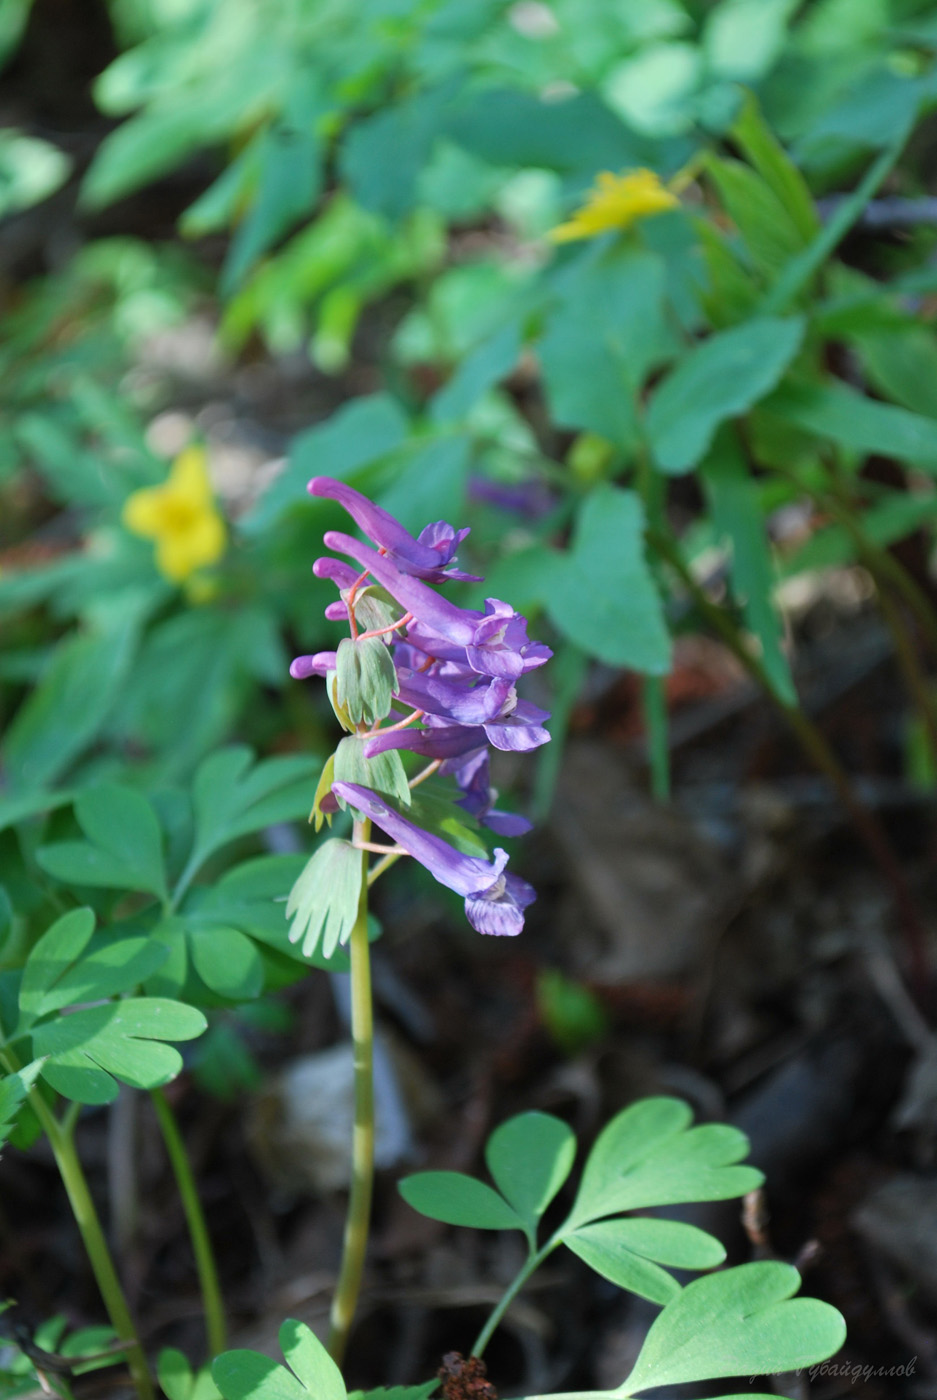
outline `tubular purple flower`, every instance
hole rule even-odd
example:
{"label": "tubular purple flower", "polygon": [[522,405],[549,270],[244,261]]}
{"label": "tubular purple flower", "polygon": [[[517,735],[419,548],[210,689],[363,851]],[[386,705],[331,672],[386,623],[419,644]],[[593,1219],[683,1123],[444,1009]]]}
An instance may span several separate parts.
{"label": "tubular purple flower", "polygon": [[364,740],[363,751],[366,758],[372,758],[391,749],[403,749],[433,760],[445,760],[459,757],[479,747],[480,734],[477,727],[452,725],[418,729],[411,728],[380,731]]}
{"label": "tubular purple flower", "polygon": [[328,556],[324,556],[314,561],[312,571],[316,577],[333,581],[340,590],[345,590],[353,586],[360,576],[360,571],[341,561]]}
{"label": "tubular purple flower", "polygon": [[472,644],[476,625],[483,615],[459,608],[436,593],[424,583],[413,576],[402,574],[390,559],[342,532],[330,531],[323,536],[326,546],[354,559],[365,569],[409,612],[447,639],[461,646],[467,647]]}
{"label": "tubular purple flower", "polygon": [[333,499],[339,502],[362,530],[402,572],[437,583],[452,579],[464,581],[478,581],[478,577],[445,567],[453,561],[458,547],[470,531],[468,527],[458,531],[445,522],[436,522],[426,526],[417,540],[391,515],[352,487],[329,477],[314,477],[306,487],[313,496]]}
{"label": "tubular purple flower", "polygon": [[390,808],[372,791],[357,784],[340,782],[332,784],[332,791],[353,807],[367,815],[400,846],[423,865],[437,881],[465,897],[465,910],[468,920],[477,931],[495,936],[513,936],[521,932],[524,921],[523,911],[537,896],[527,881],[505,873],[508,856],[502,849],[496,849],[493,862],[466,855],[439,838],[423,830]]}
{"label": "tubular purple flower", "polygon": [[464,796],[456,803],[477,820],[499,835],[510,837],[522,835],[532,830],[532,825],[527,819],[515,814],[499,811],[494,806],[498,793],[490,785],[490,763],[487,748],[480,748],[458,760],[451,760],[442,764],[440,772],[451,773]]}
{"label": "tubular purple flower", "polygon": [[506,680],[492,680],[486,684],[468,686],[445,680],[433,673],[403,672],[398,668],[398,685],[396,693],[403,703],[458,724],[481,724],[512,712],[517,702],[516,690],[511,682]]}
{"label": "tubular purple flower", "polygon": [[290,666],[289,671],[291,677],[298,680],[305,679],[313,675],[324,677],[331,671],[335,669],[337,655],[335,651],[325,651],[314,654],[301,656],[294,659]]}

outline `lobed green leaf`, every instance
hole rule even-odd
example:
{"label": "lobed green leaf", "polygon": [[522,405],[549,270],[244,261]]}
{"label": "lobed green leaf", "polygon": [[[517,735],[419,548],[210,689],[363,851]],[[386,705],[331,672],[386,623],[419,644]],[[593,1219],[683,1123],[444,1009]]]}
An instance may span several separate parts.
{"label": "lobed green leaf", "polygon": [[774,1261],[759,1261],[716,1273],[691,1282],[665,1308],[652,1325],[635,1366],[618,1394],[624,1397],[655,1387],[732,1376],[755,1376],[795,1370],[815,1364],[836,1352],[845,1338],[845,1323],[835,1308],[819,1300],[791,1297],[800,1286],[800,1276],[792,1266]]}
{"label": "lobed green leaf", "polygon": [[491,1230],[516,1229],[526,1232],[525,1222],[498,1192],[481,1181],[458,1172],[446,1171],[428,1171],[403,1178],[397,1186],[405,1201],[422,1214],[448,1224]]}

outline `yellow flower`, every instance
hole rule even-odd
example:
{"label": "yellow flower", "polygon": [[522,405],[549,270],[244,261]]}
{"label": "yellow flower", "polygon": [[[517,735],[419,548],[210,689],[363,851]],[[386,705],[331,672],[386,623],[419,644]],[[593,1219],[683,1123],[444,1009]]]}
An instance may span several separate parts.
{"label": "yellow flower", "polygon": [[570,220],[551,230],[548,236],[554,243],[594,237],[611,230],[628,228],[637,221],[678,207],[679,201],[672,189],[664,185],[656,172],[641,168],[624,172],[617,176],[607,171],[600,172],[594,187],[587,194],[586,203],[573,214]]}
{"label": "yellow flower", "polygon": [[123,511],[123,524],[134,534],[156,541],[156,567],[172,583],[182,583],[201,567],[215,563],[224,553],[226,545],[225,526],[216,506],[207,469],[207,458],[204,448],[190,445],[173,462],[168,479],[163,486],[136,491],[126,501]]}

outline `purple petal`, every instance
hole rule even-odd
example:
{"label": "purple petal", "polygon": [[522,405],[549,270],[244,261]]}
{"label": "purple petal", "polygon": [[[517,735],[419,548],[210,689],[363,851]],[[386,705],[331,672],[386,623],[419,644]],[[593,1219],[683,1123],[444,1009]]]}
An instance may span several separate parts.
{"label": "purple petal", "polygon": [[313,562],[312,571],[317,578],[331,580],[342,590],[352,587],[360,576],[360,570],[356,570],[346,563],[328,556],[324,556]]}
{"label": "purple petal", "polygon": [[354,558],[414,617],[457,645],[468,646],[473,642],[475,629],[482,616],[478,612],[461,609],[445,600],[417,578],[400,572],[391,560],[341,532],[331,531],[324,536],[325,546]]}
{"label": "purple petal", "polygon": [[327,605],[324,611],[325,618],[330,621],[347,621],[349,616],[347,605],[343,601],[339,600]]}
{"label": "purple petal", "polygon": [[497,719],[503,714],[512,711],[516,698],[511,681],[493,680],[488,684],[479,684],[469,687],[464,684],[454,684],[432,674],[426,675],[413,673],[401,676],[398,670],[398,696],[405,703],[416,709],[445,718],[455,723],[471,725]]}
{"label": "purple petal", "polygon": [[528,751],[550,741],[550,735],[540,722],[550,717],[549,713],[527,701],[519,701],[513,713],[484,724],[486,735],[493,746],[504,751]]}
{"label": "purple petal", "polygon": [[444,726],[424,729],[409,728],[379,732],[364,741],[364,756],[370,758],[391,749],[404,749],[430,759],[451,759],[461,756],[478,747],[481,736],[477,727],[453,726]]}
{"label": "purple petal", "polygon": [[503,874],[488,890],[468,896],[465,901],[466,916],[470,924],[480,933],[497,936],[515,936],[522,931],[524,923],[523,910],[536,899],[536,892],[526,881],[512,874]]}
{"label": "purple petal", "polygon": [[325,651],[311,655],[299,656],[291,663],[289,672],[292,678],[299,680],[307,678],[312,675],[325,676],[336,667],[336,651]]}
{"label": "purple petal", "polygon": [[[480,895],[499,890],[505,883],[503,874],[508,858],[506,852],[496,848],[493,862],[464,854],[440,838],[423,830],[387,806],[374,792],[357,784],[339,782],[332,784],[332,791],[352,806],[368,816],[399,845],[428,869],[437,881],[463,895]],[[491,898],[499,898],[496,892]]]}
{"label": "purple petal", "polygon": [[442,765],[441,772],[453,772],[457,784],[465,795],[456,804],[497,834],[510,837],[524,834],[532,829],[532,823],[520,816],[492,809],[497,793],[490,786],[488,749],[484,748],[467,755],[458,765],[454,759]]}
{"label": "purple petal", "polygon": [[[314,496],[334,499],[339,502],[368,537],[405,573],[439,582],[457,576],[443,568],[452,560],[459,545],[469,532],[467,528],[457,532],[445,522],[437,522],[424,528],[417,540],[394,517],[352,487],[328,477],[316,477],[309,482],[307,490]],[[477,581],[474,576],[459,574],[461,578]]]}
{"label": "purple petal", "polygon": [[508,837],[514,837],[526,834],[532,830],[533,824],[527,819],[517,814],[513,814],[496,810],[491,810],[479,818],[481,822],[497,835]]}

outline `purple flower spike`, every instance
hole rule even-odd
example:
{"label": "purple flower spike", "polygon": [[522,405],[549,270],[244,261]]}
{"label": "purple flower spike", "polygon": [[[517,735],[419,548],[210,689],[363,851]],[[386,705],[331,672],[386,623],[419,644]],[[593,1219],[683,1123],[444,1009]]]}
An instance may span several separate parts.
{"label": "purple flower spike", "polygon": [[399,845],[428,869],[436,880],[465,897],[465,912],[470,923],[478,932],[499,936],[513,936],[521,932],[524,922],[523,910],[537,897],[527,881],[505,873],[508,856],[502,849],[496,849],[493,863],[463,854],[440,838],[424,831],[390,808],[372,791],[356,784],[339,782],[333,784],[332,791],[348,803],[371,818]]}
{"label": "purple flower spike", "polygon": [[453,561],[459,545],[470,532],[468,528],[457,531],[443,521],[426,526],[417,540],[391,515],[352,487],[328,477],[314,477],[306,487],[313,496],[333,499],[339,502],[367,536],[391,559],[402,572],[436,583],[452,579],[478,581],[476,577],[445,567]]}

